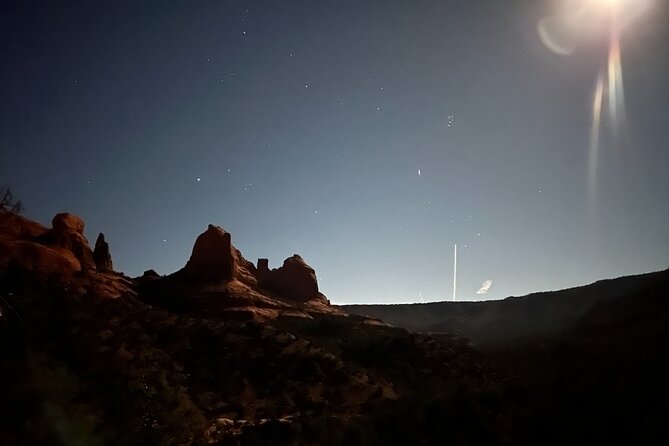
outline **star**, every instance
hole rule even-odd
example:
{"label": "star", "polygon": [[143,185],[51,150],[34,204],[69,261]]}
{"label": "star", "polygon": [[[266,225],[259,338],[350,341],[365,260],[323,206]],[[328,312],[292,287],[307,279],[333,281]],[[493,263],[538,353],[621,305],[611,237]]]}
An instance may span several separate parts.
{"label": "star", "polygon": [[197,177],[199,178],[196,178],[196,181],[199,182],[201,181],[201,178]]}

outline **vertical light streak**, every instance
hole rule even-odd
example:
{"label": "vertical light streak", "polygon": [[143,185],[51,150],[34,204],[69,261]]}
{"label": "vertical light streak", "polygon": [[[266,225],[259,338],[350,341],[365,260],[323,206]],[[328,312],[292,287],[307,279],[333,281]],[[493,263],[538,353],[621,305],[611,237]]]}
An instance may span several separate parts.
{"label": "vertical light streak", "polygon": [[597,200],[598,166],[601,144],[600,138],[602,130],[602,111],[605,100],[608,104],[608,113],[607,117],[610,130],[612,134],[612,142],[618,145],[620,138],[620,129],[625,128],[627,124],[622,66],[620,38],[619,10],[620,6],[617,2],[610,2],[610,34],[606,67],[601,70],[597,78],[593,95],[592,116],[592,124],[591,128],[588,167],[588,183],[591,205],[595,207]]}
{"label": "vertical light streak", "polygon": [[608,73],[608,88],[609,116],[611,120],[612,127],[616,135],[621,125],[625,124],[625,103],[620,44],[619,34],[615,27],[615,22],[613,26],[609,50],[607,71]]}
{"label": "vertical light streak", "polygon": [[456,297],[457,277],[457,244],[454,244],[454,256],[453,285],[453,301],[455,302],[456,301]]}
{"label": "vertical light streak", "polygon": [[592,123],[590,137],[589,159],[588,168],[588,183],[590,198],[592,203],[596,203],[597,193],[597,166],[599,147],[599,141],[601,122],[601,116],[604,88],[604,80],[603,73],[600,73],[597,80],[593,97],[592,112]]}

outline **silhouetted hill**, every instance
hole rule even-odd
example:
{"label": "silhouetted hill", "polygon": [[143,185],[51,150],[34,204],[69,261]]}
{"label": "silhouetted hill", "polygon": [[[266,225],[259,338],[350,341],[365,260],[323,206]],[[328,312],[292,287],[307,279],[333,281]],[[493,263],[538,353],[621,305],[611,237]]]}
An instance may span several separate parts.
{"label": "silhouetted hill", "polygon": [[650,276],[653,280],[647,280],[634,291],[610,299],[600,300],[582,316],[577,320],[570,332],[583,336],[603,336],[617,339],[652,340],[664,333],[669,325],[669,270],[650,275],[636,276],[640,279]]}
{"label": "silhouetted hill", "polygon": [[392,325],[415,331],[430,333],[449,333],[468,338],[479,344],[499,342],[525,336],[545,336],[559,333],[569,328],[583,317],[598,303],[620,299],[633,299],[643,290],[653,285],[660,289],[669,287],[669,270],[658,272],[599,281],[589,285],[559,291],[534,293],[523,297],[510,297],[503,300],[475,302],[441,302],[421,304],[375,305],[346,305],[339,307],[345,311],[380,319]]}

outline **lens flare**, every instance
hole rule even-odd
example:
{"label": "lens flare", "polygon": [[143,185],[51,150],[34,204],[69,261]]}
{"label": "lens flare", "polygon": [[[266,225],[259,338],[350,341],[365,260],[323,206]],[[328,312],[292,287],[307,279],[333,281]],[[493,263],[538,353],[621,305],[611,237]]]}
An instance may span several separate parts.
{"label": "lens flare", "polygon": [[614,143],[619,143],[621,130],[627,126],[620,38],[620,28],[618,19],[620,10],[618,2],[610,2],[610,34],[606,67],[601,69],[598,75],[594,90],[592,110],[592,121],[590,138],[588,176],[588,184],[592,206],[597,202],[597,179],[598,161],[600,149],[600,139],[602,123],[602,110],[605,99],[608,106],[608,114],[607,119]]}
{"label": "lens flare", "polygon": [[[584,39],[600,36],[604,36],[607,40],[606,64],[598,70],[592,98],[592,119],[590,131],[588,161],[588,189],[593,210],[597,200],[598,162],[604,148],[602,142],[606,141],[606,146],[621,149],[628,148],[627,121],[621,50],[621,33],[643,14],[649,11],[655,0],[574,0],[558,13],[543,18],[537,25],[539,37],[546,47],[555,53],[565,56],[570,56]],[[608,133],[603,134],[605,127]]]}
{"label": "lens flare", "polygon": [[609,116],[612,121],[614,131],[618,131],[621,125],[625,125],[625,103],[620,45],[620,40],[617,32],[613,31],[612,35],[609,50],[607,67],[608,79],[607,78],[608,86]]}
{"label": "lens flare", "polygon": [[589,195],[592,203],[596,202],[597,190],[597,164],[599,148],[599,141],[601,122],[601,115],[604,90],[604,75],[600,73],[597,80],[593,97],[592,112],[592,121],[590,137],[588,172]]}

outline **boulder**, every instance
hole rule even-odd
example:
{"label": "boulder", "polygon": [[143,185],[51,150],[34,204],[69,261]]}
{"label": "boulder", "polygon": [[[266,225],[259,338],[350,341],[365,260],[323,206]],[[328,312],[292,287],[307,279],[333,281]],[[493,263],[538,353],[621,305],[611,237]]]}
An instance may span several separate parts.
{"label": "boulder", "polygon": [[98,271],[113,271],[113,265],[108,243],[105,241],[105,237],[103,233],[99,233],[98,237],[96,241],[93,253],[93,259],[95,264]]}
{"label": "boulder", "polygon": [[88,270],[95,269],[95,264],[91,250],[88,241],[83,233],[85,225],[83,220],[80,217],[67,213],[56,214],[52,221],[52,230],[40,238],[44,244],[58,246],[66,249],[72,252],[79,261],[83,270]]}
{"label": "boulder", "polygon": [[79,217],[75,215],[68,213],[58,213],[52,220],[52,226],[53,230],[60,232],[71,233],[75,233],[83,235],[85,224],[83,220]]}

